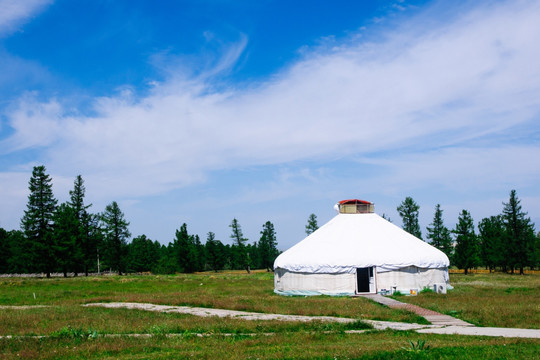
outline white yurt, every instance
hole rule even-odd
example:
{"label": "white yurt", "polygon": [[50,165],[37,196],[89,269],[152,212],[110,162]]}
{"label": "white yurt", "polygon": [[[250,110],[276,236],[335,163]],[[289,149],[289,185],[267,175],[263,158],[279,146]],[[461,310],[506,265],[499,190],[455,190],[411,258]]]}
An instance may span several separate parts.
{"label": "white yurt", "polygon": [[443,252],[403,230],[375,213],[373,203],[363,200],[354,199],[341,201],[335,206],[339,214],[304,239],[278,256],[274,262],[275,280],[275,292],[284,295],[348,295],[376,293],[387,294],[398,291],[407,294],[413,294],[427,287],[439,292],[445,293],[449,283],[448,271],[449,259]]}

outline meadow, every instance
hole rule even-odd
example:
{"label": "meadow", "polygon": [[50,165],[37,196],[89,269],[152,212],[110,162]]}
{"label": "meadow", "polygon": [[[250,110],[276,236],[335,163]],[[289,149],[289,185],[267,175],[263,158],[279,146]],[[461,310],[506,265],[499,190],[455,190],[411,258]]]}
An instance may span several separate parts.
{"label": "meadow", "polygon": [[[407,358],[489,359],[504,358],[531,359],[538,356],[539,340],[427,334],[391,331],[374,331],[360,321],[350,324],[311,322],[248,321],[228,318],[201,318],[192,315],[148,312],[136,310],[81,307],[84,303],[121,301],[173,305],[182,305],[273,313],[307,315],[323,315],[392,321],[427,323],[425,319],[403,310],[390,309],[363,298],[305,297],[284,297],[273,294],[273,274],[264,272],[247,273],[230,273],[181,274],[168,276],[142,275],[39,279],[23,278],[0,278],[0,329],[0,336],[16,336],[0,339],[0,358],[42,358],[46,359],[111,358],[119,359],[200,358],[359,358],[374,359]],[[424,292],[415,297],[400,297],[400,301],[409,302],[457,317],[480,326],[540,328],[540,275],[475,274],[469,275],[451,274],[451,282],[456,288],[445,296]],[[348,333],[347,330],[368,330],[361,333]]]}

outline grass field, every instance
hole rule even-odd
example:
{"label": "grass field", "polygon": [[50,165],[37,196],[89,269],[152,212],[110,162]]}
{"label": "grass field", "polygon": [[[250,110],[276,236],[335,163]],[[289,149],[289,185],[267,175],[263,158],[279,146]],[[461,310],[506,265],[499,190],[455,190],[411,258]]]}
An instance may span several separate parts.
{"label": "grass field", "polygon": [[540,275],[511,275],[500,273],[477,273],[468,275],[458,274],[451,274],[451,284],[456,288],[445,295],[440,295],[432,293],[425,293],[415,297],[400,297],[400,301],[411,303],[465,320],[478,326],[501,327],[512,327],[540,329]]}
{"label": "grass field", "polygon": [[[266,273],[235,273],[162,276],[138,276],[42,279],[0,278],[0,306],[43,305],[26,309],[0,308],[0,336],[13,335],[18,336],[47,335],[45,338],[25,337],[0,340],[0,358],[76,359],[81,358],[159,359],[172,358],[318,358],[415,359],[419,358],[450,359],[498,359],[505,358],[528,359],[538,358],[540,340],[418,334],[413,332],[373,331],[349,335],[346,330],[367,328],[363,323],[344,324],[256,321],[216,318],[203,318],[179,314],[165,314],[135,310],[80,307],[83,303],[96,302],[123,301],[175,305],[188,305],[260,312],[307,315],[326,315],[368,319],[426,323],[424,319],[404,311],[393,310],[361,298],[301,297],[281,297],[273,293],[273,275]],[[445,296],[425,292],[416,297],[400,297],[401,301],[413,303],[458,317],[481,326],[539,328],[540,275],[475,274],[466,276],[452,273],[451,282],[456,288]],[[125,334],[150,334],[145,337],[130,337]],[[421,348],[423,340],[429,349]]]}

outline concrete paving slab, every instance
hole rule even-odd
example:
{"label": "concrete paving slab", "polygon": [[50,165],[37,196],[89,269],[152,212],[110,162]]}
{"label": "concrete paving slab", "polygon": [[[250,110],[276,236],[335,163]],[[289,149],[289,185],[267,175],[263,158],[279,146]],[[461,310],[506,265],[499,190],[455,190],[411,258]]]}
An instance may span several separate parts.
{"label": "concrete paving slab", "polygon": [[449,326],[475,326],[460,319],[454,318],[450,316],[446,315],[438,314],[440,315],[424,315],[423,317],[432,324],[434,325]]}
{"label": "concrete paving slab", "polygon": [[419,329],[415,332],[422,333],[447,334],[469,335],[484,336],[501,337],[524,338],[540,338],[540,330],[536,329],[505,328],[485,327],[473,327],[451,326],[439,327]]}
{"label": "concrete paving slab", "polygon": [[316,321],[330,322],[349,323],[358,321],[358,319],[324,316],[308,316],[296,315],[260,313],[220,309],[194,307],[180,306],[170,306],[141,303],[116,303],[96,303],[86,304],[82,306],[93,306],[111,308],[120,308],[135,309],[149,311],[172,313],[180,313],[206,317],[211,316],[236,318],[246,320],[270,320],[293,321],[299,321],[303,322]]}
{"label": "concrete paving slab", "polygon": [[392,322],[386,321],[366,320],[362,320],[362,321],[371,325],[377,330],[400,330],[404,331],[411,330],[415,330],[427,328],[438,328],[441,326],[433,325],[425,325],[414,323],[410,323]]}

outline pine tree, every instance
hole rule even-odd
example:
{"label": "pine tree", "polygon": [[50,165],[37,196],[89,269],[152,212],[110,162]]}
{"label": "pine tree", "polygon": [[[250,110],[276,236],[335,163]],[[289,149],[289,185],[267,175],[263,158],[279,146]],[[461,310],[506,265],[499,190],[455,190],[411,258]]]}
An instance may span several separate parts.
{"label": "pine tree", "polygon": [[212,231],[207,234],[207,238],[205,246],[207,257],[207,263],[210,269],[216,272],[223,269],[225,265],[226,261],[226,256],[223,245],[220,241],[215,239],[215,235]]}
{"label": "pine tree", "polygon": [[185,222],[176,233],[175,239],[173,243],[175,250],[176,257],[179,269],[182,272],[188,273],[192,273],[198,270],[198,262],[197,255],[198,257],[196,242],[196,237],[188,233],[187,229],[187,225]]}
{"label": "pine tree", "polygon": [[160,274],[174,274],[178,269],[178,265],[176,255],[176,249],[173,243],[169,243],[167,246],[163,245],[159,248],[159,259],[157,265],[151,270],[155,273]]}
{"label": "pine tree", "polygon": [[305,231],[308,236],[312,233],[318,229],[317,216],[313,213],[309,215],[307,224],[305,227]]}
{"label": "pine tree", "polygon": [[206,259],[205,248],[200,239],[199,235],[195,234],[196,235],[192,235],[192,240],[194,252],[195,267],[195,271],[204,271],[204,267],[206,262]]}
{"label": "pine tree", "polygon": [[87,212],[83,212],[83,217],[81,221],[83,234],[82,251],[83,264],[85,275],[88,276],[90,269],[96,268],[100,247],[103,254],[104,244],[104,235],[101,226],[101,214],[91,214]]}
{"label": "pine tree", "polygon": [[143,234],[134,238],[130,244],[128,244],[128,265],[127,267],[129,271],[138,272],[148,272],[157,265],[159,258],[159,247],[156,247],[154,243]]}
{"label": "pine tree", "polygon": [[534,225],[531,221],[530,218],[526,217],[527,213],[522,211],[520,201],[517,197],[516,190],[511,190],[510,195],[509,203],[503,203],[504,207],[502,217],[506,230],[507,237],[506,242],[506,252],[510,263],[509,265],[513,274],[515,268],[519,268],[522,275],[525,266],[530,265],[534,262],[533,256],[535,251]]}
{"label": "pine tree", "polygon": [[189,264],[190,249],[189,235],[187,229],[187,224],[183,223],[180,228],[175,231],[175,239],[173,240],[173,244],[176,261],[179,272],[188,272]]}
{"label": "pine tree", "polygon": [[27,208],[21,221],[21,227],[30,245],[30,249],[25,250],[31,252],[33,257],[32,262],[38,271],[45,272],[48,278],[55,267],[56,261],[54,256],[53,241],[53,219],[57,201],[54,197],[52,189],[52,180],[46,172],[45,166],[35,166],[29,184],[30,195],[29,193]]}
{"label": "pine tree", "polygon": [[495,269],[496,266],[506,267],[505,244],[506,234],[504,225],[501,216],[490,216],[492,217],[482,219],[478,225],[480,244],[480,255],[483,265],[489,268],[490,272]]}
{"label": "pine tree", "polygon": [[55,258],[57,259],[57,265],[63,273],[65,278],[67,276],[67,272],[75,270],[77,262],[80,258],[81,249],[77,245],[77,239],[79,234],[78,227],[78,221],[74,209],[70,207],[67,203],[63,203],[55,210],[54,221],[53,246]]}
{"label": "pine tree", "polygon": [[419,224],[419,214],[418,212],[420,207],[415,202],[411,197],[406,197],[404,201],[397,207],[397,211],[402,219],[403,225],[403,229],[413,235],[422,240],[421,230]]}
{"label": "pine tree", "polygon": [[534,246],[533,255],[532,268],[539,268],[540,266],[540,232],[537,232],[536,237],[534,244],[536,244]]}
{"label": "pine tree", "polygon": [[8,273],[9,267],[8,263],[11,257],[10,242],[9,232],[2,228],[0,228],[0,274]]}
{"label": "pine tree", "polygon": [[248,260],[248,265],[250,269],[255,268],[262,268],[260,254],[257,242],[256,241],[251,244],[247,244],[245,247],[246,252]]}
{"label": "pine tree", "polygon": [[261,263],[262,267],[267,269],[268,272],[272,270],[274,261],[278,255],[276,235],[273,224],[269,220],[263,225],[263,229],[261,232],[261,237],[258,246],[261,258]]}
{"label": "pine tree", "polygon": [[445,226],[443,220],[442,216],[443,210],[440,209],[440,204],[437,204],[435,210],[434,218],[432,223],[430,227],[427,227],[427,233],[426,237],[431,240],[431,245],[442,251],[450,258],[451,258],[453,248],[452,245],[452,240],[449,229]]}
{"label": "pine tree", "polygon": [[88,276],[88,265],[94,261],[96,255],[95,251],[95,247],[90,244],[93,240],[89,237],[90,233],[87,231],[90,218],[87,210],[91,205],[84,205],[85,190],[84,181],[81,175],[78,175],[75,180],[73,190],[69,190],[70,197],[69,206],[71,206],[74,212],[77,221],[76,226],[77,230],[76,239],[76,247],[78,250],[73,261],[75,267],[73,270],[76,277],[79,270],[82,268],[86,276]]}
{"label": "pine tree", "polygon": [[240,224],[235,217],[229,226],[231,228],[232,232],[230,236],[236,246],[236,263],[243,268],[250,274],[250,262],[249,255],[245,246],[247,239],[243,237],[243,235]]}
{"label": "pine tree", "polygon": [[475,234],[473,220],[470,214],[467,210],[463,210],[458,219],[458,224],[453,232],[456,236],[456,243],[454,259],[455,265],[459,268],[464,270],[466,275],[468,274],[468,270],[479,265],[479,250],[477,241],[477,237]]}
{"label": "pine tree", "polygon": [[8,260],[8,273],[30,273],[33,269],[33,257],[30,251],[32,245],[22,231],[18,230],[13,230],[8,232],[8,239],[10,257]]}
{"label": "pine tree", "polygon": [[104,255],[106,264],[111,268],[118,271],[120,276],[125,269],[127,252],[127,240],[131,235],[128,229],[129,223],[124,219],[124,215],[115,200],[112,203],[106,206],[105,211],[101,216],[102,226],[104,237]]}

